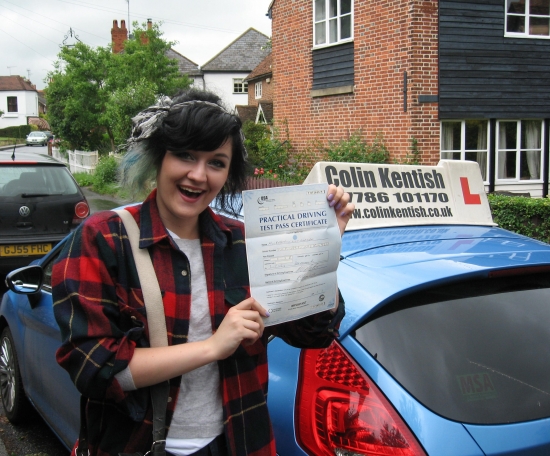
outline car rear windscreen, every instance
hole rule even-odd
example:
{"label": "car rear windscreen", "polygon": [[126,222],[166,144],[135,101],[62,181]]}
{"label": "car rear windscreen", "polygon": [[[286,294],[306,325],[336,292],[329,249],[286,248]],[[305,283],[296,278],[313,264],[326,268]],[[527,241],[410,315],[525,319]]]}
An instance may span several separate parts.
{"label": "car rear windscreen", "polygon": [[13,197],[23,195],[37,194],[56,195],[76,195],[79,191],[77,186],[65,166],[53,166],[20,165],[16,166],[0,166],[0,197]]}
{"label": "car rear windscreen", "polygon": [[467,423],[490,424],[521,422],[550,416],[550,272],[525,275],[515,275],[449,284],[402,297],[386,306],[356,331],[355,337],[405,389],[427,408],[447,418]]}

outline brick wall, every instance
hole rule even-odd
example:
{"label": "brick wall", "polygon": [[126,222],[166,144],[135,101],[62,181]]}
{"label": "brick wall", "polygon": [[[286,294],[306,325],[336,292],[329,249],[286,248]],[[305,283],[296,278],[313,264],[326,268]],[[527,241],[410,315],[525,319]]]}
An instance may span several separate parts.
{"label": "brick wall", "polygon": [[[368,143],[372,142],[378,133],[382,133],[392,158],[401,161],[409,150],[411,137],[417,138],[422,164],[436,164],[439,159],[439,127],[437,103],[418,103],[418,95],[437,95],[438,83],[437,1],[404,0],[354,0],[354,40],[355,58],[354,67],[355,89],[353,94],[337,95],[311,98],[312,78],[312,24],[313,0],[278,0],[273,3],[272,25],[274,100],[274,117],[279,125],[286,123],[295,149],[298,153],[308,152],[311,164],[322,157],[315,155],[314,141],[335,142],[361,129]],[[403,74],[408,73],[407,113],[403,107]]]}
{"label": "brick wall", "polygon": [[[273,102],[273,89],[274,85],[273,80],[270,76],[270,82],[268,83],[265,78],[249,81],[248,92],[248,106],[258,106],[259,102],[266,101]],[[263,84],[262,89],[262,97],[258,99],[255,98],[255,84],[260,81],[261,80]]]}

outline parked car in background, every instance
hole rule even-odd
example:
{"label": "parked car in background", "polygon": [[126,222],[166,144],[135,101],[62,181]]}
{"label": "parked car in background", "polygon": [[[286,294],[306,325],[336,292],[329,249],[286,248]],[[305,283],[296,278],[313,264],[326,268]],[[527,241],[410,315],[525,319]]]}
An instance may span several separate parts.
{"label": "parked car in background", "polygon": [[[85,197],[66,166],[62,163],[44,154],[24,153],[17,150],[0,151],[0,274],[4,274],[15,268],[29,264],[33,260],[41,257],[48,252],[85,218],[89,215],[89,207]],[[15,158],[11,159],[13,152]]]}
{"label": "parked car in background", "polygon": [[[550,455],[550,324],[550,245],[496,227],[492,220],[477,163],[443,162],[437,167],[322,163],[315,166],[307,182],[330,182],[349,189],[357,207],[343,239],[337,280],[347,308],[336,339],[328,349],[296,349],[275,338],[269,344],[269,406],[279,456],[389,455],[414,456]],[[59,332],[53,316],[50,279],[52,264],[61,249],[60,244],[35,264],[9,274],[7,281],[9,288],[0,305],[0,371],[13,373],[0,376],[3,403],[8,420],[24,422],[27,397],[65,444],[71,447],[78,434],[78,395],[66,372],[55,363],[55,350],[60,346]],[[269,254],[282,256],[288,268],[293,251],[284,245]]]}
{"label": "parked car in background", "polygon": [[33,131],[28,134],[26,138],[26,145],[29,146],[37,145],[41,146],[45,146],[47,143],[49,139],[48,135],[44,132],[40,131]]}

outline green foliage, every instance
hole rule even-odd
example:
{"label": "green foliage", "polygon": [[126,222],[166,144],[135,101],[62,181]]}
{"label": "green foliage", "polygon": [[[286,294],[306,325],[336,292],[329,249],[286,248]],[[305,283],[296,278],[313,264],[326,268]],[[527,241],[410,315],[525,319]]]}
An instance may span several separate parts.
{"label": "green foliage", "polygon": [[[99,161],[93,175],[93,189],[99,193],[111,193],[111,189],[115,189],[117,186],[118,163],[114,156],[104,156],[99,159]],[[107,188],[110,191],[106,192]]]}
{"label": "green foliage", "polygon": [[51,81],[45,92],[48,103],[48,120],[53,130],[65,141],[68,148],[86,150],[97,150],[101,148],[106,133],[112,151],[129,136],[131,128],[131,117],[154,101],[157,96],[174,94],[190,85],[188,77],[180,75],[176,60],[166,58],[166,53],[174,43],[163,40],[161,31],[156,23],[150,30],[144,24],[141,28],[135,25],[133,38],[126,41],[124,52],[119,54],[113,54],[110,46],[94,48],[80,42],[71,48],[63,47],[58,55],[58,60],[47,77]]}
{"label": "green foliage", "polygon": [[13,126],[0,129],[0,137],[13,138],[25,138],[32,130],[31,125],[23,125],[19,126]]}
{"label": "green foliage", "polygon": [[78,173],[73,173],[73,176],[77,183],[80,187],[87,187],[92,186],[94,182],[93,177],[93,175],[85,172],[76,172]]}
{"label": "green foliage", "polygon": [[383,134],[379,131],[371,145],[364,141],[361,131],[356,131],[346,139],[341,140],[337,143],[329,143],[329,146],[325,148],[324,152],[327,161],[340,162],[365,163],[387,163],[389,158],[389,152],[385,144]]}
{"label": "green foliage", "polygon": [[534,238],[550,244],[550,198],[534,198],[489,194],[488,198],[494,221],[501,227],[520,234]]}
{"label": "green foliage", "polygon": [[421,153],[419,149],[418,148],[418,142],[416,138],[413,136],[410,140],[411,143],[410,150],[407,154],[404,161],[400,164],[411,165],[421,165],[420,159]]}
{"label": "green foliage", "polygon": [[260,123],[257,124],[253,121],[248,120],[243,123],[242,129],[245,139],[244,144],[247,150],[249,162],[254,166],[261,165],[261,159],[260,145],[263,140],[271,137],[271,131],[268,125]]}
{"label": "green foliage", "polygon": [[116,89],[110,96],[109,102],[106,106],[105,116],[104,119],[111,129],[114,145],[123,144],[130,134],[132,126],[132,116],[145,107],[151,105],[155,102],[157,86],[144,78],[134,83],[131,83],[127,86]]}
{"label": "green foliage", "polygon": [[253,167],[255,176],[291,183],[301,183],[307,175],[307,171],[302,167],[300,158],[292,154],[292,148],[287,128],[285,128],[284,139],[279,130],[275,129],[272,133],[270,128],[266,125],[248,121],[243,124],[243,131],[245,135],[245,142],[249,155],[249,161]]}

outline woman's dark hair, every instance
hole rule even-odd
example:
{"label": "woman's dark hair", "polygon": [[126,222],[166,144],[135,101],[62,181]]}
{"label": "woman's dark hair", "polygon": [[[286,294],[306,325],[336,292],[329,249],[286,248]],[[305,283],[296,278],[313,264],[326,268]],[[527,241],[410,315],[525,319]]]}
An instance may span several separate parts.
{"label": "woman's dark hair", "polygon": [[[143,139],[129,142],[129,147],[121,165],[121,185],[135,192],[143,189],[148,181],[155,178],[167,151],[177,152],[186,151],[214,151],[223,145],[227,139],[232,138],[232,154],[227,182],[218,195],[217,207],[228,212],[239,210],[233,205],[240,200],[233,198],[245,188],[247,167],[246,150],[243,143],[242,124],[238,116],[228,112],[223,106],[220,98],[211,92],[195,89],[190,89],[177,95],[171,102],[170,107],[159,111],[162,117],[150,135]],[[149,108],[148,112],[156,113],[155,108]]]}

